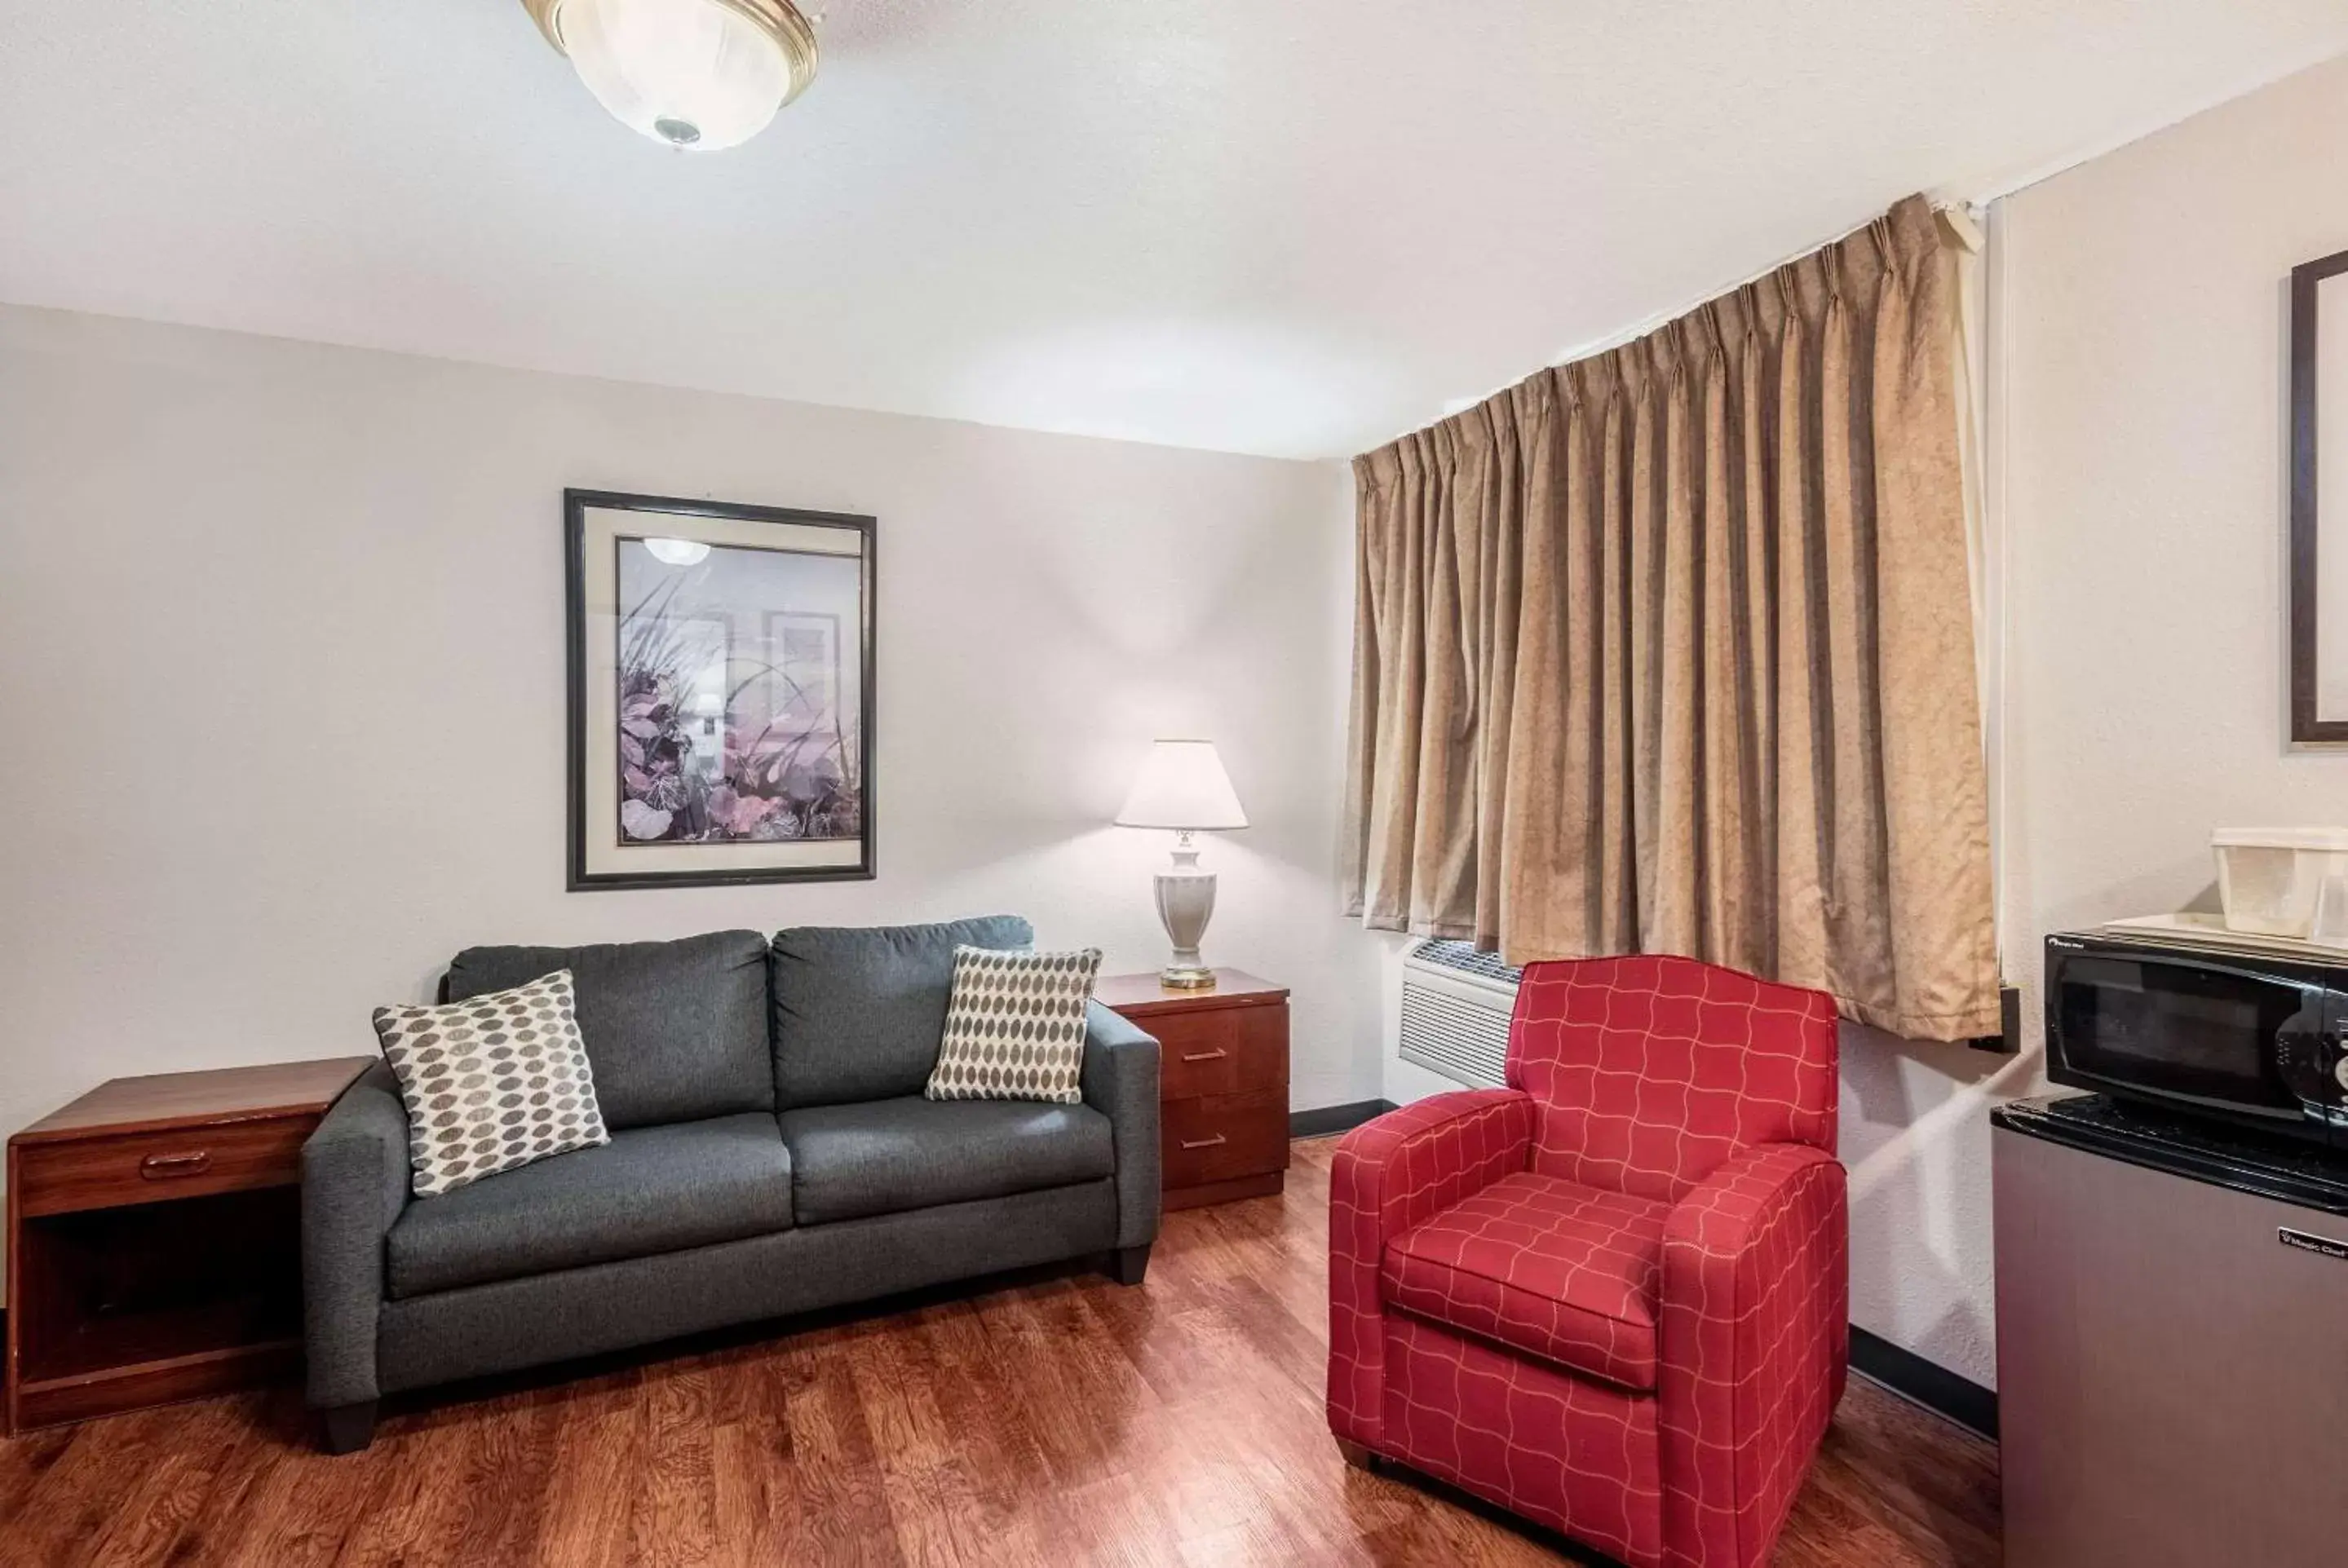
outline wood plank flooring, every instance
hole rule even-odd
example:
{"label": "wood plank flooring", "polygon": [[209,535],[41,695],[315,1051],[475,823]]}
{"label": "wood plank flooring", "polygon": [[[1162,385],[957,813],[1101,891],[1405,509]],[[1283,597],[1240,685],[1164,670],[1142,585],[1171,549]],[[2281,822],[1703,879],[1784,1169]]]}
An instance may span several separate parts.
{"label": "wood plank flooring", "polygon": [[[782,1333],[772,1327],[392,1407],[371,1450],[338,1460],[316,1452],[292,1389],[201,1402],[0,1441],[0,1559],[10,1564],[266,1564],[273,1568],[452,1564],[1538,1564],[1576,1561],[1566,1544],[1422,1481],[1348,1470],[1335,1453],[1322,1416],[1328,1140],[1301,1143],[1286,1194],[1169,1215],[1143,1288],[1067,1269],[1030,1274],[976,1295],[940,1291],[883,1314],[836,1314]],[[1785,1568],[1966,1568],[1998,1563],[1995,1449],[1855,1378],[1776,1559]]]}

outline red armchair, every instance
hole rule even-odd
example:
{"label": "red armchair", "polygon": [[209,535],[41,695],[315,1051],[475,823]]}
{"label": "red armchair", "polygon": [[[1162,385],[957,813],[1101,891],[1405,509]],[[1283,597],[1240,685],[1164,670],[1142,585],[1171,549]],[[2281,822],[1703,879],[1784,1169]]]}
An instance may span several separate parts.
{"label": "red armchair", "polygon": [[1330,1425],[1350,1459],[1388,1456],[1643,1568],[1743,1568],[1766,1562],[1841,1392],[1848,1361],[1846,1174],[1836,1159],[1837,1028],[1828,998],[1684,958],[1640,957],[1527,967],[1510,1029],[1506,1090],[1439,1094],[1355,1129],[1335,1153],[1332,1179]]}

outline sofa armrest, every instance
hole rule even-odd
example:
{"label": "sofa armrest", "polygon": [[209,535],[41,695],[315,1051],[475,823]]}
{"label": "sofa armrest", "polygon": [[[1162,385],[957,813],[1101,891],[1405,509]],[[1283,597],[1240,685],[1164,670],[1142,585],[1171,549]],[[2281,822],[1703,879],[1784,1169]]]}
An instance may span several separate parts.
{"label": "sofa armrest", "polygon": [[1385,1249],[1393,1238],[1508,1173],[1527,1168],[1532,1135],[1533,1106],[1529,1097],[1514,1090],[1459,1091],[1437,1095],[1380,1116],[1346,1135],[1333,1156],[1330,1194],[1330,1351],[1328,1409],[1332,1429],[1341,1440],[1377,1448],[1382,1409],[1384,1335],[1379,1281]]}
{"label": "sofa armrest", "polygon": [[1684,1197],[1668,1216],[1663,1253],[1658,1393],[1665,1542],[1674,1560],[1749,1565],[1765,1563],[1842,1389],[1848,1352],[1847,1173],[1832,1155],[1806,1144],[1768,1144],[1742,1151]]}
{"label": "sofa armrest", "polygon": [[1159,1045],[1156,1039],[1098,1001],[1089,1003],[1080,1085],[1084,1102],[1109,1117],[1113,1129],[1119,1249],[1145,1246],[1153,1242],[1159,1228],[1162,1180],[1159,1121]]}
{"label": "sofa armrest", "polygon": [[308,1399],[313,1408],[332,1409],[376,1399],[376,1325],[385,1292],[385,1238],[408,1202],[411,1175],[407,1114],[390,1068],[379,1062],[362,1074],[332,1106],[302,1150],[302,1235]]}

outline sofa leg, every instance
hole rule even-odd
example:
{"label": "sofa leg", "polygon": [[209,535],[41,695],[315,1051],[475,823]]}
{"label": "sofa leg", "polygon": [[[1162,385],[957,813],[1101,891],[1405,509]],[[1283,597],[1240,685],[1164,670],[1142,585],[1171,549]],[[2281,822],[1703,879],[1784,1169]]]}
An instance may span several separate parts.
{"label": "sofa leg", "polygon": [[1122,1286],[1138,1286],[1143,1282],[1152,1245],[1146,1244],[1142,1245],[1117,1249],[1112,1254],[1110,1274]]}
{"label": "sofa leg", "polygon": [[1334,1440],[1340,1455],[1347,1465],[1366,1472],[1374,1472],[1376,1466],[1375,1456],[1365,1446],[1341,1438]]}
{"label": "sofa leg", "polygon": [[369,1400],[325,1409],[321,1412],[324,1450],[331,1454],[346,1454],[366,1449],[372,1443],[378,1408],[377,1401]]}

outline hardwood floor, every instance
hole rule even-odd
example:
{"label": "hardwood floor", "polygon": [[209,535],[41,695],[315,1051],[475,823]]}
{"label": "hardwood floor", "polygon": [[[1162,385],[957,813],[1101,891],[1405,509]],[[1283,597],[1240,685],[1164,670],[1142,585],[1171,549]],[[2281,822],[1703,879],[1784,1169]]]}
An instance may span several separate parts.
{"label": "hardwood floor", "polygon": [[[1328,1141],[1301,1143],[1285,1194],[1169,1215],[1145,1287],[1122,1289],[1097,1274],[1034,1274],[974,1296],[942,1291],[881,1316],[837,1315],[781,1335],[771,1328],[643,1358],[390,1406],[374,1448],[342,1459],[317,1453],[294,1391],[214,1399],[0,1441],[0,1558],[12,1564],[316,1565],[549,1564],[1364,1563],[1532,1564],[1575,1561],[1562,1543],[1423,1481],[1352,1471],[1341,1462],[1322,1417]],[[1776,1559],[1784,1568],[1962,1568],[1998,1563],[1995,1449],[1855,1378]]]}

